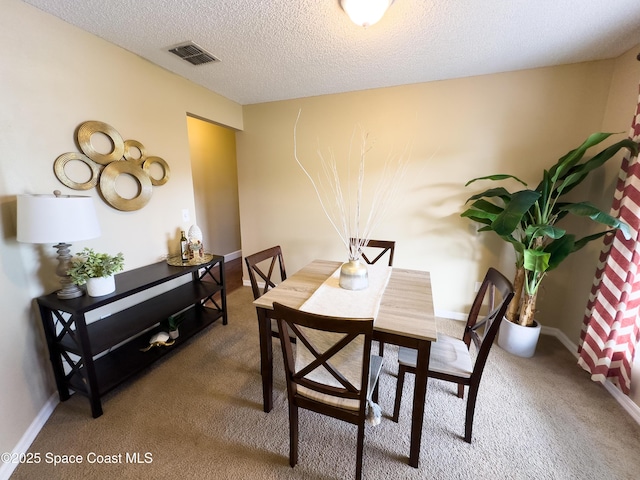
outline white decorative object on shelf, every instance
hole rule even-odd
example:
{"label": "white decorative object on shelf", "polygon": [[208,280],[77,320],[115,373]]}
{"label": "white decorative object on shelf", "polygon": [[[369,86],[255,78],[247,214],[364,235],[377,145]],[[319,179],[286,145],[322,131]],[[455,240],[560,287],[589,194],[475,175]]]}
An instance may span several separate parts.
{"label": "white decorative object on shelf", "polygon": [[202,242],[203,238],[202,232],[200,228],[198,226],[194,224],[189,228],[188,233],[188,237],[189,241],[196,240]]}
{"label": "white decorative object on shelf", "polygon": [[199,260],[203,259],[204,255],[204,250],[202,240],[203,238],[201,230],[198,226],[194,224],[189,229],[188,234],[189,256],[189,260]]}

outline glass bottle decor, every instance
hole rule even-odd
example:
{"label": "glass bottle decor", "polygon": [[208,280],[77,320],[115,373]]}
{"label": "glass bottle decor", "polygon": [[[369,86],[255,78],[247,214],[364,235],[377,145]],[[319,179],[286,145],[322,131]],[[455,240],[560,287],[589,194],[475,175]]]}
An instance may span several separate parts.
{"label": "glass bottle decor", "polygon": [[185,231],[181,231],[180,246],[181,261],[186,264],[189,260],[189,251],[188,242],[185,233]]}

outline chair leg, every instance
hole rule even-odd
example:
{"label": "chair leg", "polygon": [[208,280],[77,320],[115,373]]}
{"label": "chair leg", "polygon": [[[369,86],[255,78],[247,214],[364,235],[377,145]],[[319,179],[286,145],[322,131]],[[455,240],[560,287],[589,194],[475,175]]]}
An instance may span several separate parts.
{"label": "chair leg", "polygon": [[458,398],[464,398],[464,384],[458,384],[458,395],[457,393]]}
{"label": "chair leg", "polygon": [[293,467],[297,464],[298,460],[298,435],[299,431],[298,424],[298,406],[291,404],[289,406],[290,437],[290,453],[289,451],[290,466]]}
{"label": "chair leg", "polygon": [[361,480],[362,476],[363,452],[364,444],[364,440],[365,426],[363,422],[361,425],[358,425],[357,451],[356,464],[356,480]]}
{"label": "chair leg", "polygon": [[399,365],[398,371],[396,393],[395,402],[394,406],[394,410],[392,420],[397,423],[399,420],[399,413],[401,404],[401,400],[404,382],[405,372],[406,374],[406,369],[403,365]]}
{"label": "chair leg", "polygon": [[384,349],[385,345],[384,342],[380,341],[379,342],[379,356],[384,356]]}
{"label": "chair leg", "polygon": [[473,422],[475,409],[476,400],[478,391],[477,386],[470,386],[469,389],[467,403],[465,422],[465,436],[464,438],[467,443],[471,443],[472,435]]}

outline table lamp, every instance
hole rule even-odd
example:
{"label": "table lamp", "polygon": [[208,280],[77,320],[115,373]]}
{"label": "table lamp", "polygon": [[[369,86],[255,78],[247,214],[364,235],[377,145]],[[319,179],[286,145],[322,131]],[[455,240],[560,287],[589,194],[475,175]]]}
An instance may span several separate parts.
{"label": "table lamp", "polygon": [[67,272],[69,268],[71,257],[69,249],[71,245],[66,242],[79,241],[98,237],[101,233],[92,197],[67,195],[62,195],[60,191],[56,190],[53,195],[17,195],[17,240],[21,242],[39,244],[53,243],[58,252],[58,266],[55,273],[60,277],[62,289],[57,292],[58,297],[62,299],[69,299],[82,296],[83,292],[77,285],[73,284]]}

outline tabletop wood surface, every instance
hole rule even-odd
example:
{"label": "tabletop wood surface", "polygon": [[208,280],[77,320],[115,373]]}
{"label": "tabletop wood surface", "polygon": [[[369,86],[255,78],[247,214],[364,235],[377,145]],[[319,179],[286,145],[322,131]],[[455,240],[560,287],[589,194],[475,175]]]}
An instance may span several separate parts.
{"label": "tabletop wood surface", "polygon": [[[374,324],[374,330],[421,340],[435,341],[437,334],[429,272],[398,268],[394,267],[381,300],[379,312]],[[316,290],[343,263],[334,261],[315,260],[253,302],[255,306],[271,310],[275,301],[294,308],[299,308]]]}

